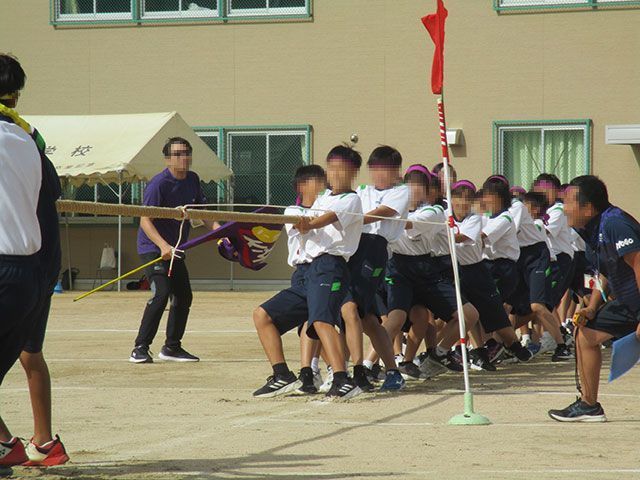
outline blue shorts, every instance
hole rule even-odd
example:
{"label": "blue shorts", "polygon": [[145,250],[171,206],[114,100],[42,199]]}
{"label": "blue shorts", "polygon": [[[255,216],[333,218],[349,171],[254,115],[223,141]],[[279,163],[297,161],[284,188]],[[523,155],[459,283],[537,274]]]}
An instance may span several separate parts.
{"label": "blue shorts", "polygon": [[41,352],[43,347],[51,303],[51,298],[57,281],[57,277],[43,286],[35,308],[31,313],[31,329],[23,349],[25,351],[33,354]]}
{"label": "blue shorts", "polygon": [[504,308],[500,292],[497,287],[492,277],[488,267],[484,262],[473,264],[460,266],[460,274],[461,288],[464,295],[469,301],[478,311],[481,324],[486,333],[490,333],[512,325]]}
{"label": "blue shorts", "polygon": [[582,251],[579,251],[574,253],[573,265],[574,263],[573,271],[573,275],[571,279],[569,287],[576,303],[578,303],[576,296],[583,297],[591,293],[591,290],[584,286],[584,275],[590,272],[590,267],[586,257],[586,253]]}
{"label": "blue shorts", "polygon": [[560,302],[568,289],[573,279],[575,265],[570,255],[565,253],[557,254],[557,260],[551,263],[552,293],[553,306],[557,306]]}
{"label": "blue shorts", "polygon": [[513,295],[517,288],[519,279],[516,262],[512,260],[503,258],[492,260],[483,260],[483,262],[487,267],[499,291],[502,302],[506,302]]}
{"label": "blue shorts", "polygon": [[332,325],[342,329],[342,323],[340,310],[348,290],[349,276],[346,261],[341,257],[324,254],[318,257],[308,264],[298,266],[292,277],[292,286],[280,292],[261,306],[268,314],[281,335],[308,322],[307,334],[312,338],[317,338],[313,324],[318,321]]}
{"label": "blue shorts", "polygon": [[402,310],[408,314],[412,307],[416,305],[422,305],[429,309],[435,317],[449,322],[457,310],[457,305],[454,285],[443,275],[437,259],[428,255],[418,256],[408,256],[394,253],[389,261],[387,267],[387,302],[388,310]]}
{"label": "blue shorts", "polygon": [[513,306],[513,313],[517,315],[526,315],[531,313],[531,304],[541,304],[546,306],[550,312],[553,310],[553,304],[551,270],[550,254],[546,242],[539,242],[539,243],[521,248],[521,252],[517,264],[519,276],[519,280],[518,287],[516,291],[507,302]]}
{"label": "blue shorts", "polygon": [[383,236],[372,234],[362,234],[357,251],[350,259],[348,263],[351,284],[350,285],[349,294],[345,299],[345,303],[350,302],[356,303],[361,318],[368,314],[379,316],[380,312],[377,311],[376,296],[380,284],[383,279],[388,258],[387,241]]}
{"label": "blue shorts", "polygon": [[587,322],[586,327],[610,334],[615,339],[621,338],[637,330],[640,320],[640,312],[633,312],[628,307],[617,300],[614,300],[607,303],[598,310],[594,319]]}

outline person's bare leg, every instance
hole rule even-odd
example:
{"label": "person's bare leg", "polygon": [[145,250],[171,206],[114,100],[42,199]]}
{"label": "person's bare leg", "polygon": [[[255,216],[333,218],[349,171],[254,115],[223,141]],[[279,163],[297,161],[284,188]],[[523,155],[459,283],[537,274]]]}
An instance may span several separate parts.
{"label": "person's bare leg", "polygon": [[393,369],[397,369],[395,358],[393,351],[393,346],[390,337],[374,315],[368,314],[363,320],[364,331],[370,339],[373,346],[383,362],[387,370]]}
{"label": "person's bare leg", "polygon": [[20,356],[20,361],[27,377],[34,422],[34,432],[33,441],[38,445],[43,445],[53,439],[52,432],[51,393],[51,379],[47,364],[42,353],[31,353],[23,351]]}
{"label": "person's bare leg", "polygon": [[336,330],[333,325],[319,321],[313,323],[316,332],[323,346],[323,350],[330,365],[334,373],[345,372],[345,359],[339,333]]}
{"label": "person's bare leg", "polygon": [[612,335],[585,327],[579,327],[576,336],[577,359],[582,391],[582,400],[593,407],[597,402],[601,367],[602,365],[602,353],[601,344],[612,338]]}
{"label": "person's bare leg", "polygon": [[503,344],[507,346],[511,346],[518,341],[516,334],[513,327],[505,327],[494,332],[496,336],[498,336]]}
{"label": "person's bare leg", "polygon": [[351,359],[354,365],[362,365],[364,356],[363,337],[363,325],[358,313],[357,306],[354,302],[348,302],[342,306],[341,312],[345,325],[345,333],[347,346],[349,350]]}
{"label": "person's bare leg", "polygon": [[253,317],[258,336],[269,361],[272,366],[285,362],[281,337],[271,318],[261,306],[254,310]]}
{"label": "person's bare leg", "polygon": [[403,341],[402,342],[403,337],[402,333],[398,333],[394,338],[393,345],[394,353],[397,355],[402,355],[402,351]]}
{"label": "person's bare leg", "polygon": [[420,309],[416,314],[413,308],[409,316],[412,323],[410,330],[407,335],[407,343],[404,356],[405,361],[413,361],[422,342],[426,337],[428,325],[428,317],[425,309]]}
{"label": "person's bare leg", "polygon": [[556,342],[558,344],[564,344],[564,340],[560,331],[558,323],[552,313],[547,309],[545,305],[534,303],[531,306],[532,311],[541,322],[544,327],[550,334]]}
{"label": "person's bare leg", "polygon": [[477,322],[473,327],[468,329],[468,335],[470,339],[470,342],[473,348],[478,348],[484,345],[484,343],[482,340],[482,334],[480,326]]}
{"label": "person's bare leg", "polygon": [[1,417],[0,418],[0,441],[3,442],[8,442],[13,438],[8,428]]}
{"label": "person's bare leg", "polygon": [[[455,312],[451,321],[447,323],[442,332],[442,339],[438,345],[443,348],[449,349],[460,340],[459,323],[459,319],[458,312]],[[463,310],[465,321],[465,325],[467,332],[478,322],[479,315],[476,309],[469,302],[463,306]]]}
{"label": "person's bare leg", "polygon": [[320,342],[309,337],[306,333],[308,326],[309,325],[305,322],[301,331],[300,338],[301,364],[301,368],[311,367],[311,363],[313,358],[317,351]]}

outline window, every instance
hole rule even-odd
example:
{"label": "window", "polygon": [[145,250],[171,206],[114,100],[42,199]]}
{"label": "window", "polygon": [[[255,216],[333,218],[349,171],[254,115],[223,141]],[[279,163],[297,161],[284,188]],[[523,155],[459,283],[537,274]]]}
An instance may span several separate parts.
{"label": "window", "polygon": [[228,12],[229,16],[250,16],[273,15],[293,15],[306,14],[308,11],[308,2],[311,0],[228,0]]}
{"label": "window", "polygon": [[537,175],[544,172],[556,174],[563,183],[568,183],[573,177],[590,173],[590,120],[579,120],[575,121],[525,122],[494,122],[494,170],[508,178],[512,185],[518,185],[528,189]]}
{"label": "window", "polygon": [[65,21],[92,20],[120,20],[133,18],[132,0],[54,0],[55,15],[57,19]]}
{"label": "window", "polygon": [[494,8],[498,11],[521,10],[552,9],[582,8],[595,9],[605,7],[619,7],[640,6],[640,0],[494,0]]}
{"label": "window", "polygon": [[[202,189],[208,203],[226,203],[227,181],[222,181],[218,183],[213,181],[207,182],[201,181]],[[219,129],[196,128],[195,130],[197,134],[211,149],[217,156],[219,153]]]}
{"label": "window", "polygon": [[216,17],[219,15],[218,6],[218,0],[143,0],[142,5],[142,18],[153,18],[208,17]]}

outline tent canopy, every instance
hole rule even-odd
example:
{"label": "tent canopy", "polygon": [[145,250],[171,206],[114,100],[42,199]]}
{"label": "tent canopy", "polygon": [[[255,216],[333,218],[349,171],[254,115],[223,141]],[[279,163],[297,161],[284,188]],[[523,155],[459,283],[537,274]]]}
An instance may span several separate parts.
{"label": "tent canopy", "polygon": [[165,168],[162,148],[169,137],[179,136],[187,139],[193,147],[193,159],[192,168],[204,182],[222,180],[232,175],[231,171],[180,116],[177,112],[138,114],[69,116],[43,116],[31,115],[23,117],[41,133],[47,144],[47,154],[55,166],[60,177],[64,177],[72,184],[118,183],[119,179],[128,182],[148,180]]}

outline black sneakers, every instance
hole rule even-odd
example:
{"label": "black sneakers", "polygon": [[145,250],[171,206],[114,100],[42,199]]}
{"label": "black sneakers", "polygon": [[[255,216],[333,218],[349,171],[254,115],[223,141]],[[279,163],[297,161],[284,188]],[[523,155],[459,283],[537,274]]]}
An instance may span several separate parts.
{"label": "black sneakers", "polygon": [[491,363],[489,358],[489,354],[486,348],[481,347],[481,348],[472,349],[469,353],[469,356],[471,367],[475,370],[496,371],[496,367]]}
{"label": "black sneakers", "polygon": [[533,358],[533,353],[528,349],[523,346],[520,342],[516,341],[511,346],[507,347],[507,351],[521,362],[527,362]]}
{"label": "black sneakers", "polygon": [[159,354],[159,358],[166,361],[181,362],[199,362],[199,358],[191,354],[179,346],[177,347],[173,347],[163,346]]}
{"label": "black sneakers", "polygon": [[372,392],[375,388],[373,384],[369,380],[367,377],[366,368],[361,365],[355,365],[353,371],[353,380],[358,387],[364,392]]}
{"label": "black sneakers", "polygon": [[462,372],[464,367],[454,358],[454,354],[450,349],[447,354],[441,355],[437,355],[435,347],[434,349],[430,349],[429,354],[427,361],[431,363],[433,366],[437,366],[444,367],[445,371],[449,371]]}
{"label": "black sneakers", "polygon": [[361,388],[357,386],[353,379],[347,377],[346,380],[337,381],[334,376],[334,381],[329,391],[326,395],[327,400],[347,400],[352,398],[362,393]]}
{"label": "black sneakers", "polygon": [[371,369],[365,367],[366,376],[370,382],[376,382],[383,381],[385,377],[385,373],[382,368],[379,364],[374,364]]}
{"label": "black sneakers", "polygon": [[289,373],[283,376],[275,375],[268,377],[266,384],[262,387],[253,393],[253,397],[264,398],[269,398],[288,393],[300,388],[302,383],[293,372],[289,371]]}
{"label": "black sneakers", "polygon": [[503,356],[505,352],[505,347],[502,343],[498,343],[495,339],[491,338],[484,345],[488,352],[489,358],[490,363],[494,364],[499,362]]}
{"label": "black sneakers", "polygon": [[575,358],[569,347],[565,344],[557,346],[552,356],[552,362],[557,362],[569,360]]}
{"label": "black sneakers", "polygon": [[149,347],[144,345],[139,345],[134,348],[129,358],[129,362],[138,364],[143,363],[153,363],[153,359],[149,351]]}
{"label": "black sneakers", "polygon": [[318,393],[318,388],[314,381],[314,375],[312,370],[309,366],[301,369],[299,374],[298,379],[301,384],[296,390],[296,393],[302,395],[312,395]]}
{"label": "black sneakers", "polygon": [[398,370],[402,375],[412,379],[420,379],[425,377],[425,376],[414,362],[408,361],[404,361],[406,362],[401,362],[398,366]]}
{"label": "black sneakers", "polygon": [[549,410],[548,414],[554,420],[562,422],[606,422],[607,420],[603,409],[600,403],[597,403],[593,406],[588,405],[579,398],[573,403],[562,410]]}

